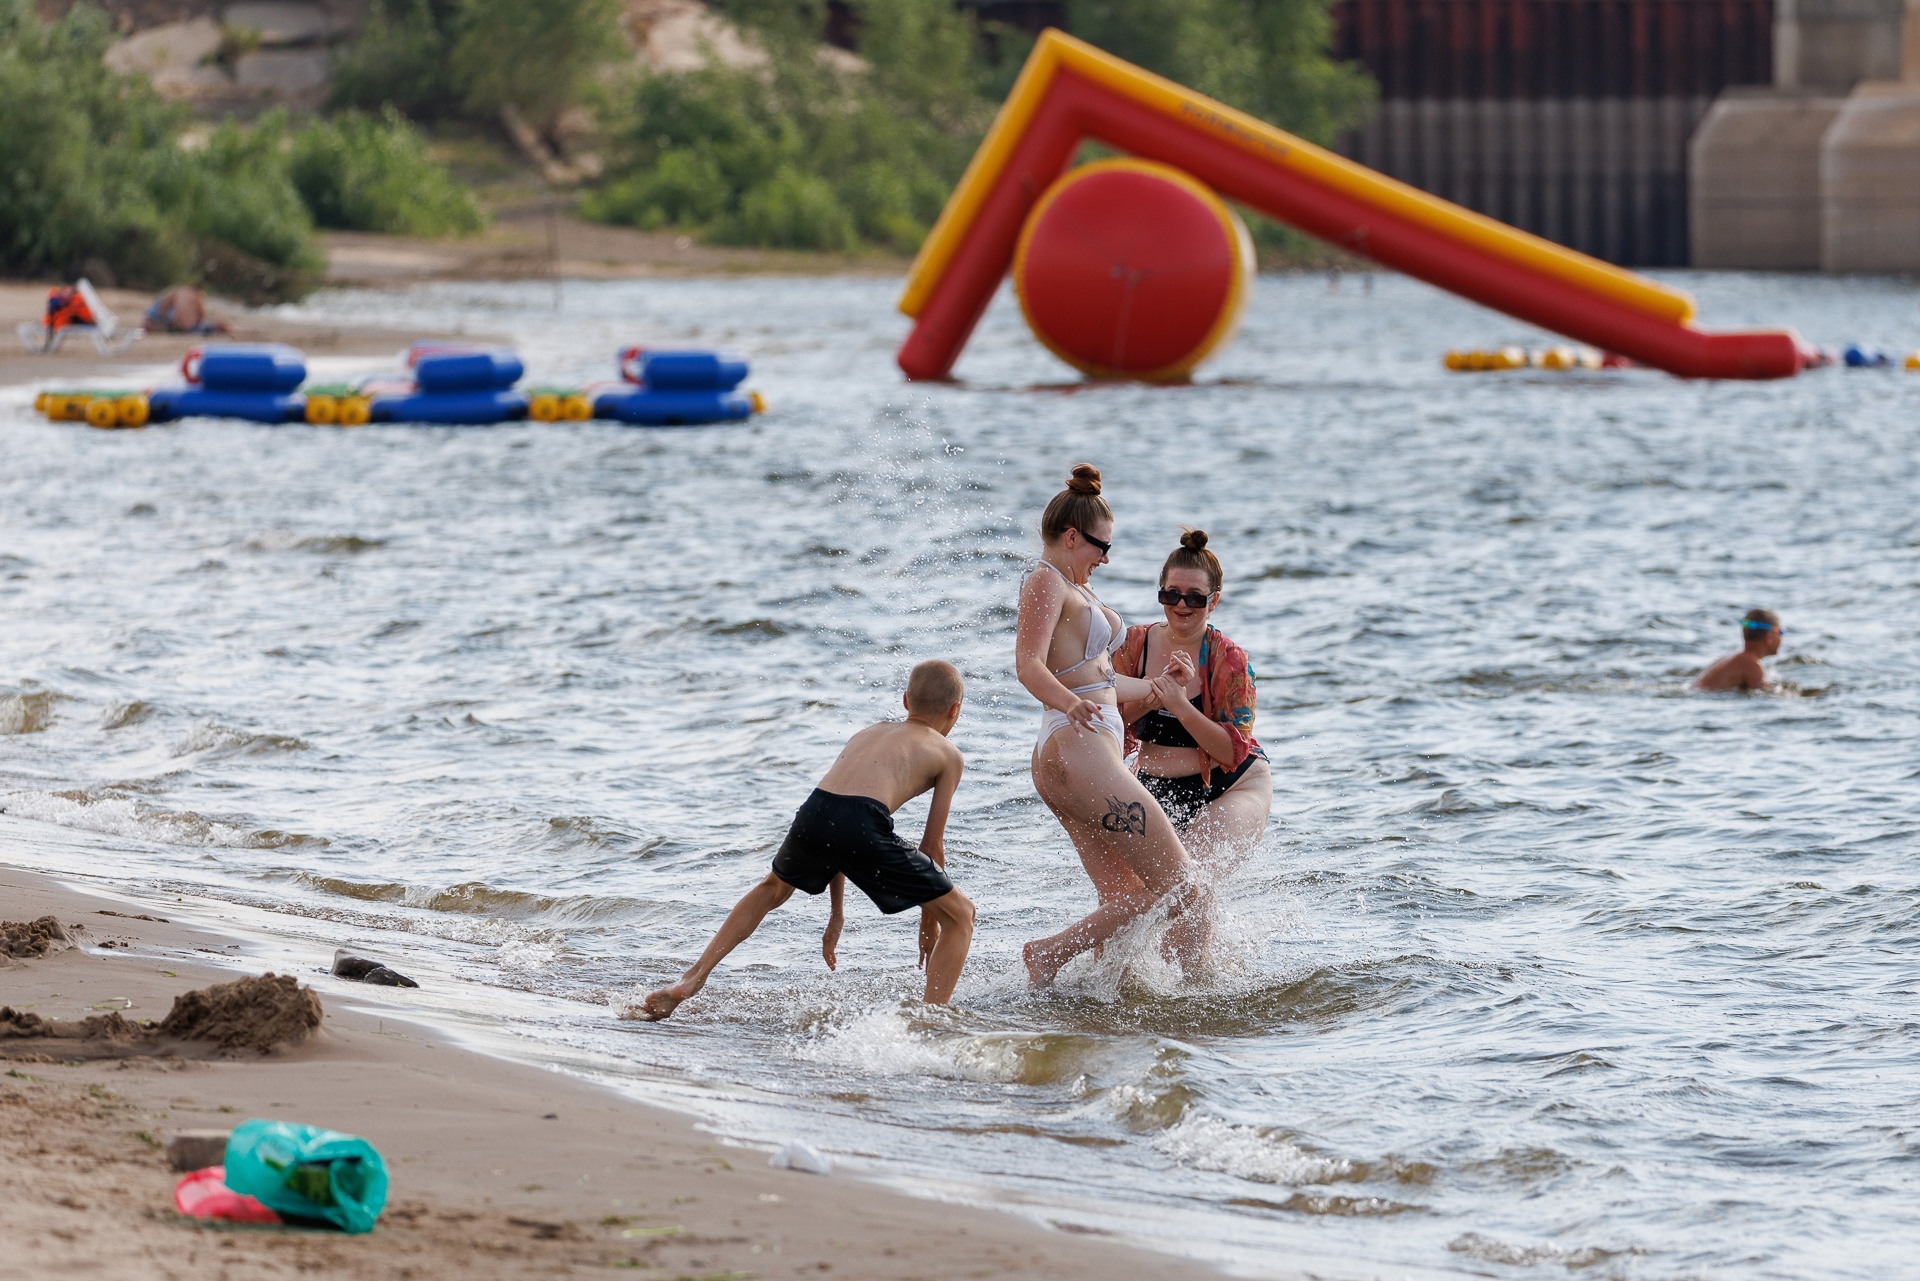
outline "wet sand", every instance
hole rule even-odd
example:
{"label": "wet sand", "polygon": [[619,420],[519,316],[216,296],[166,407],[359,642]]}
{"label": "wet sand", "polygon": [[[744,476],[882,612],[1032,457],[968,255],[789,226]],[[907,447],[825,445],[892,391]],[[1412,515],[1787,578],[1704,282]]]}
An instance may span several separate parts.
{"label": "wet sand", "polygon": [[[841,1170],[826,1178],[770,1169],[764,1152],[709,1140],[682,1118],[581,1081],[474,1053],[405,1018],[403,1006],[379,988],[356,1000],[327,993],[325,1023],[306,1045],[265,1056],[200,1062],[167,1057],[84,1063],[39,1062],[17,1041],[0,1076],[0,1234],[22,1276],[237,1278],[317,1271],[344,1278],[572,1276],[618,1267],[674,1278],[1015,1278],[1123,1280],[1213,1275],[1195,1264],[1043,1228],[1014,1216],[900,1196]],[[308,1122],[367,1136],[385,1155],[393,1178],[388,1210],[369,1236],[197,1225],[174,1214],[164,1142],[178,1130],[226,1128],[250,1116]],[[0,866],[0,917],[17,921],[55,914],[82,945],[47,957],[0,963],[0,1003],[66,1020],[117,1008],[129,1019],[161,1019],[177,994],[264,968],[232,968],[251,945],[165,920],[166,907],[84,895],[37,874]]]}

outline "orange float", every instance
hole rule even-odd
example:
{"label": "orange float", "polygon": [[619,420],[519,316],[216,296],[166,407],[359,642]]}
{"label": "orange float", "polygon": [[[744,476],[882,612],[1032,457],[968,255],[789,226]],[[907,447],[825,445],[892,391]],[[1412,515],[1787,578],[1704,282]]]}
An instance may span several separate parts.
{"label": "orange float", "polygon": [[1069,172],[1044,193],[1026,221],[1014,253],[1013,276],[1022,311],[1035,335],[1059,358],[1094,378],[1128,378],[1159,382],[1181,381],[1230,335],[1239,319],[1254,267],[1252,244],[1243,222],[1209,190],[1176,168],[1123,158],[1099,162]]}

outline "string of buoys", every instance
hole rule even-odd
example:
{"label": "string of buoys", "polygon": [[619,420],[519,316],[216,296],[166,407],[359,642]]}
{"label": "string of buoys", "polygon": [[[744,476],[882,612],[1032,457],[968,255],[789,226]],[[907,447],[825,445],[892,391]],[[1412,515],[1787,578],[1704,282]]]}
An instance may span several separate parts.
{"label": "string of buoys", "polygon": [[1874,346],[1855,343],[1842,348],[1829,346],[1807,347],[1803,353],[1803,361],[1806,368],[1838,366],[1848,368],[1865,369],[1898,367],[1910,372],[1920,372],[1920,351],[1909,352],[1903,357]]}
{"label": "string of buoys", "polygon": [[1847,347],[1828,363],[1841,363],[1850,368],[1889,368],[1897,366],[1908,372],[1920,372],[1920,351],[1912,351],[1901,357],[1879,348],[1858,344]]}
{"label": "string of buoys", "polygon": [[272,424],[303,422],[314,425],[353,427],[379,422],[477,426],[526,419],[547,423],[599,419],[639,426],[690,426],[742,420],[767,408],[759,393],[738,390],[750,370],[744,355],[728,351],[622,349],[617,355],[620,378],[578,387],[517,388],[525,369],[518,355],[509,349],[419,342],[404,353],[405,373],[378,375],[350,383],[308,384],[305,356],[283,344],[226,344],[191,348],[181,363],[182,384],[139,391],[93,389],[40,392],[33,405],[51,421],[82,421],[99,428],[132,428],[196,417],[227,417]]}
{"label": "string of buoys", "polygon": [[1455,372],[1493,372],[1520,369],[1541,369],[1563,371],[1629,367],[1631,363],[1623,357],[1582,346],[1559,345],[1530,351],[1517,345],[1490,349],[1459,349],[1447,351],[1443,360],[1444,368]]}
{"label": "string of buoys", "polygon": [[[1592,348],[1563,345],[1531,350],[1514,345],[1488,349],[1450,349],[1443,358],[1444,368],[1457,372],[1492,372],[1525,369],[1584,370],[1631,367],[1631,360]],[[1848,368],[1902,368],[1909,372],[1920,372],[1920,349],[1900,358],[1878,347],[1853,343],[1845,347],[1802,346],[1803,368],[1842,366]]]}
{"label": "string of buoys", "polygon": [[52,421],[82,421],[102,429],[143,427],[147,424],[150,412],[146,393],[133,391],[94,390],[73,392],[43,391],[36,396],[34,408]]}

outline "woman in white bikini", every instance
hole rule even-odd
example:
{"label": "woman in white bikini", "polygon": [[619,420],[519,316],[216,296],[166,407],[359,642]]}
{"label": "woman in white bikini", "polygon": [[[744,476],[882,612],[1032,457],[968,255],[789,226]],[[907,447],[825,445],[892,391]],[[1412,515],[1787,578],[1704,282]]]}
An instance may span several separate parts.
{"label": "woman in white bikini", "polygon": [[[1032,986],[1047,986],[1070,959],[1096,947],[1170,895],[1171,915],[1177,915],[1193,897],[1190,861],[1159,803],[1126,768],[1122,752],[1125,729],[1118,710],[1118,701],[1148,698],[1153,688],[1149,680],[1115,676],[1110,659],[1126,634],[1119,616],[1100,603],[1086,583],[1093,569],[1106,562],[1113,529],[1112,512],[1100,494],[1099,470],[1082,463],[1042,515],[1043,556],[1022,587],[1016,643],[1016,675],[1045,708],[1031,764],[1035,788],[1064,827],[1094,884],[1100,903],[1092,913],[1056,935],[1028,943],[1022,951]],[[1163,673],[1187,684],[1195,675],[1185,654],[1175,650]],[[1198,958],[1181,954],[1183,967]]]}

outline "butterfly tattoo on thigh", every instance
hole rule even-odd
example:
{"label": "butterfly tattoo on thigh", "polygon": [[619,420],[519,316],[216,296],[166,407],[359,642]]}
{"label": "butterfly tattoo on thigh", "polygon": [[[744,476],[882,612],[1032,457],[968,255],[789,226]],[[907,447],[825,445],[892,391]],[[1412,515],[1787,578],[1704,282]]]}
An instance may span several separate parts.
{"label": "butterfly tattoo on thigh", "polygon": [[1108,812],[1101,817],[1101,824],[1108,832],[1146,835],[1147,827],[1145,806],[1138,802],[1124,802],[1117,796],[1109,796],[1108,801]]}

